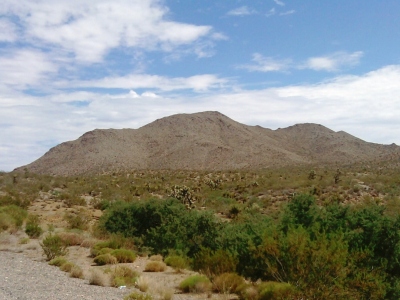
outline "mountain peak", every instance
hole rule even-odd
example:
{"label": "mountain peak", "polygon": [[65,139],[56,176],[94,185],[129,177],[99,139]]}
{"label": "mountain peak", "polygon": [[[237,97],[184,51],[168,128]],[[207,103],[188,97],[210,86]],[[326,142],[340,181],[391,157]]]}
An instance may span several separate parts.
{"label": "mountain peak", "polygon": [[178,114],[156,120],[138,129],[98,129],[86,133],[76,140],[63,143],[53,148],[40,158],[32,163],[17,169],[22,171],[25,167],[32,172],[61,175],[70,175],[99,172],[107,170],[162,169],[224,170],[231,169],[277,167],[298,164],[345,163],[378,159],[400,152],[400,147],[379,145],[365,142],[342,132],[337,133],[319,124],[307,123],[294,125],[286,128],[275,130],[241,124],[216,111],[207,111],[190,114]]}

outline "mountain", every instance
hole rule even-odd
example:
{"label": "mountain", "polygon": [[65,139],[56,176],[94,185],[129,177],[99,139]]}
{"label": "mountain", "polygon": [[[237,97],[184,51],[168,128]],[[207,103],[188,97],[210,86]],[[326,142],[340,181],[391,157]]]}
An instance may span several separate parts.
{"label": "mountain", "polygon": [[25,169],[37,173],[59,175],[70,175],[117,170],[148,169],[158,170],[163,169],[221,170],[240,169],[255,169],[290,165],[344,163],[378,160],[400,154],[400,147],[393,145],[383,145],[366,142],[341,131],[335,132],[319,124],[299,124],[282,129],[272,130],[257,126],[250,126],[239,123],[218,112],[202,112],[193,114],[179,114],[159,119],[138,129],[118,129],[94,130],[86,133],[76,140],[63,143],[51,149],[39,159],[27,165],[16,169],[17,172]]}

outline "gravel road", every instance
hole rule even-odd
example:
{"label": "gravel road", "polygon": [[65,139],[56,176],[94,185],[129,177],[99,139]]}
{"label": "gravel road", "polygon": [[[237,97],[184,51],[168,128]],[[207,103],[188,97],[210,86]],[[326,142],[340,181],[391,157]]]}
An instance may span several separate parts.
{"label": "gravel road", "polygon": [[47,265],[46,263],[34,261],[32,259],[25,257],[23,253],[16,253],[4,251],[0,251],[0,300],[37,300],[65,300],[76,299],[99,300],[122,300],[129,291],[120,290],[115,288],[102,287],[89,285],[87,281],[68,277],[67,273],[61,272],[58,268]]}

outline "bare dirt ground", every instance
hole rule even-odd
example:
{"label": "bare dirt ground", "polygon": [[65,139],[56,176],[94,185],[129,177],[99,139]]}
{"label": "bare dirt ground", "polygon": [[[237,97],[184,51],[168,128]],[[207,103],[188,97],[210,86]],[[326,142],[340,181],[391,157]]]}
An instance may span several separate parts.
{"label": "bare dirt ground", "polygon": [[118,300],[123,298],[130,291],[107,287],[102,287],[90,285],[84,280],[76,279],[68,277],[67,273],[61,272],[58,268],[52,267],[43,262],[34,261],[25,254],[8,251],[0,251],[0,286],[0,299],[2,300],[47,299],[56,300],[79,299],[97,300],[98,299],[113,299]]}

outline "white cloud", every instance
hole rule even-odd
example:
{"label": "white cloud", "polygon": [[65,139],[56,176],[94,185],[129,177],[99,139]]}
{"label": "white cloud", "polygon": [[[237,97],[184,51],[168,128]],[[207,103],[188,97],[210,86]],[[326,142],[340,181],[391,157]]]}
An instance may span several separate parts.
{"label": "white cloud", "polygon": [[152,92],[145,92],[140,95],[143,97],[154,98],[158,98],[160,97],[156,94]]}
{"label": "white cloud", "polygon": [[242,16],[254,14],[256,13],[256,11],[246,6],[241,6],[241,7],[231,10],[227,13],[227,15],[236,16]]}
{"label": "white cloud", "polygon": [[283,12],[278,15],[283,16],[284,16],[293,14],[297,11],[293,10],[290,10]]}
{"label": "white cloud", "polygon": [[73,87],[110,89],[110,88],[117,89],[140,89],[144,88],[157,89],[164,91],[182,90],[189,89],[196,91],[204,91],[215,88],[219,88],[229,81],[226,79],[217,77],[216,75],[210,74],[197,75],[189,77],[178,77],[172,78],[155,75],[141,74],[132,74],[127,76],[117,77],[108,77],[98,80],[82,81],[62,83],[62,86],[66,85]]}
{"label": "white cloud", "polygon": [[99,62],[111,49],[121,46],[126,46],[141,49],[171,51],[175,48],[185,45],[190,45],[198,40],[211,34],[212,30],[211,26],[200,26],[175,22],[168,20],[168,9],[158,0],[121,0],[112,2],[104,0],[83,1],[75,0],[60,0],[56,3],[45,0],[32,1],[28,0],[3,0],[0,10],[0,14],[18,18],[23,34],[20,38],[36,45],[57,47],[74,55],[81,62]]}
{"label": "white cloud", "polygon": [[266,14],[267,17],[271,16],[276,14],[276,10],[277,9],[273,8],[269,10]]}
{"label": "white cloud", "polygon": [[354,66],[358,64],[363,55],[364,52],[358,51],[352,53],[342,52],[338,52],[325,56],[315,57],[309,58],[306,62],[301,68],[305,68],[312,69],[318,71],[323,71],[334,72],[339,70],[344,67]]}
{"label": "white cloud", "polygon": [[280,6],[284,6],[286,4],[282,1],[278,0],[274,0],[275,3]]}
{"label": "white cloud", "polygon": [[213,40],[229,40],[229,37],[224,34],[219,32],[216,32],[211,35],[211,36]]}
{"label": "white cloud", "polygon": [[0,42],[14,42],[17,38],[17,29],[15,25],[11,22],[5,19],[1,19],[0,17]]}
{"label": "white cloud", "polygon": [[[297,85],[259,90],[245,90],[227,93],[222,91],[194,96],[168,96],[158,93],[155,98],[149,91],[140,95],[133,91],[117,95],[84,92],[76,93],[59,93],[45,97],[34,97],[18,94],[0,96],[0,146],[1,150],[0,169],[7,170],[32,161],[37,158],[53,146],[64,141],[75,139],[87,131],[97,128],[138,128],[158,118],[177,113],[189,113],[210,110],[217,110],[242,123],[262,126],[274,129],[300,123],[310,122],[319,123],[337,131],[342,130],[368,141],[382,143],[400,143],[398,131],[400,127],[400,106],[398,102],[400,91],[400,65],[392,65],[358,76],[338,76],[329,81],[313,85]],[[190,85],[202,87],[201,80],[191,79],[195,82]],[[83,105],[77,105],[72,101],[85,101]],[[4,100],[11,97],[13,100]]]}
{"label": "white cloud", "polygon": [[254,53],[252,58],[253,64],[250,64],[238,66],[238,68],[245,69],[249,71],[268,72],[285,71],[291,69],[310,69],[316,71],[321,71],[334,72],[357,65],[364,54],[361,50],[353,53],[341,52],[337,52],[325,56],[313,57],[308,59],[303,63],[295,63],[288,59],[278,60],[270,57],[266,57],[258,53]]}
{"label": "white cloud", "polygon": [[265,57],[262,55],[258,53],[254,53],[253,56],[252,61],[255,63],[244,65],[238,66],[238,68],[243,69],[245,69],[249,71],[270,72],[277,71],[283,71],[287,70],[290,66],[292,61],[288,59],[284,60],[279,60],[269,57]]}
{"label": "white cloud", "polygon": [[46,79],[48,75],[57,72],[58,67],[55,64],[48,60],[48,58],[44,53],[33,50],[23,49],[25,50],[16,50],[7,54],[0,53],[0,85],[4,85],[18,89],[23,89],[32,86],[40,84]]}

